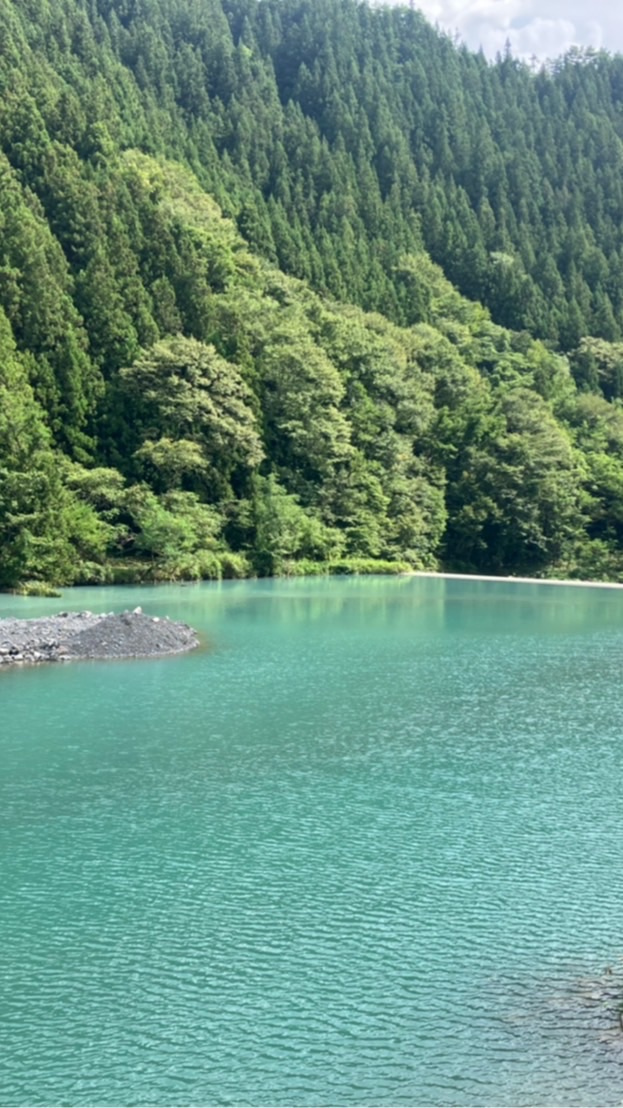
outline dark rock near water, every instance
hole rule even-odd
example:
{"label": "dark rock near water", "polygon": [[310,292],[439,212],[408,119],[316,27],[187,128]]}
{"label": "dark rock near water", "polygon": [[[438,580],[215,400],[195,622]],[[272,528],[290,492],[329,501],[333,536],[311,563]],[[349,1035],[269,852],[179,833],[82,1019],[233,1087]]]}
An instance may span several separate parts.
{"label": "dark rock near water", "polygon": [[146,657],[180,653],[194,649],[199,643],[197,634],[190,626],[164,618],[150,617],[137,608],[133,611],[96,615],[88,611],[77,613],[63,612],[55,616],[29,620],[15,619],[0,619],[0,667],[4,665],[50,662],[64,662],[79,659],[92,659]]}

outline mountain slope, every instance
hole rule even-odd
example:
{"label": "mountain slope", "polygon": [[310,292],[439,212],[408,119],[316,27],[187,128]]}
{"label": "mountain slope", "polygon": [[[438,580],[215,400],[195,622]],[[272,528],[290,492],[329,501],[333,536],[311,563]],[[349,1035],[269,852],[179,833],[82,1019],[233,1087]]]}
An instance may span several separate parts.
{"label": "mountain slope", "polygon": [[[623,513],[623,418],[617,404],[623,360],[618,342],[582,337],[569,362],[526,334],[493,324],[486,309],[461,297],[425,252],[426,218],[413,213],[423,169],[389,142],[405,125],[372,103],[383,78],[375,52],[438,48],[460,68],[465,56],[412,13],[323,6],[326,40],[350,68],[351,135],[346,143],[348,115],[330,96],[334,74],[330,48],[307,81],[308,103],[302,109],[302,68],[293,45],[317,53],[318,18],[307,8],[228,8],[185,0],[66,1],[38,6],[36,23],[28,3],[0,1],[3,50],[0,65],[0,341],[0,582],[129,579],[295,571],[316,567],[436,566],[499,572],[618,574]],[[496,250],[490,255],[498,292],[516,262]],[[313,118],[314,80],[326,81],[325,121]],[[371,78],[369,104],[352,93],[364,72]],[[387,133],[384,159],[367,132]],[[274,262],[307,276],[303,282],[278,270]],[[577,71],[611,65],[599,58]],[[362,310],[346,298],[393,315]],[[470,55],[470,67],[491,69]]]}
{"label": "mountain slope", "polygon": [[187,162],[261,254],[322,290],[407,324],[425,318],[425,308],[404,289],[399,257],[423,244],[463,293],[488,305],[496,322],[539,336],[570,352],[586,334],[617,342],[623,336],[623,58],[574,50],[554,66],[536,73],[508,56],[493,65],[434,30],[417,12],[398,7],[373,9],[350,0],[66,0],[38,5],[36,22],[25,0],[3,0],[0,11],[5,41],[0,77],[3,100],[0,139],[14,166],[26,172],[38,193],[45,192],[47,138],[71,146],[89,160],[107,148],[131,146]]}

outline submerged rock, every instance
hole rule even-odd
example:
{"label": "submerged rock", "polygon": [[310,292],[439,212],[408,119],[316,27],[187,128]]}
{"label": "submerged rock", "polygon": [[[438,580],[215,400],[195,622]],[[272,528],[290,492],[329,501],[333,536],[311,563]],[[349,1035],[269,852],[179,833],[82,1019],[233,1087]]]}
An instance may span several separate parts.
{"label": "submerged rock", "polygon": [[78,659],[95,659],[161,656],[189,651],[198,646],[199,640],[196,632],[186,624],[143,614],[142,609],[138,608],[133,611],[95,615],[88,611],[77,613],[63,612],[56,616],[29,620],[15,619],[0,619],[0,666],[15,664],[31,664]]}

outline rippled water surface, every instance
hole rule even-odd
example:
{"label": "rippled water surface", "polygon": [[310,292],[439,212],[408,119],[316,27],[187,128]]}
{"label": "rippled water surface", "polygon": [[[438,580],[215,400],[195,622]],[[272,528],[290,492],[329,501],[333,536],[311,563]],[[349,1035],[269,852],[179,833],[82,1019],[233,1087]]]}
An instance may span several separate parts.
{"label": "rippled water surface", "polygon": [[206,642],[196,654],[164,660],[82,664],[0,672],[0,812],[2,853],[0,971],[0,1103],[7,1105],[73,1104],[356,1105],[617,1105],[623,1100],[623,1033],[618,1029],[617,990],[623,983],[623,861],[622,748],[623,591],[439,580],[372,578],[246,583],[137,590],[72,590],[58,602],[0,598],[0,613],[37,615],[64,607],[102,611],[142,604],[147,612],[185,619],[200,628]]}

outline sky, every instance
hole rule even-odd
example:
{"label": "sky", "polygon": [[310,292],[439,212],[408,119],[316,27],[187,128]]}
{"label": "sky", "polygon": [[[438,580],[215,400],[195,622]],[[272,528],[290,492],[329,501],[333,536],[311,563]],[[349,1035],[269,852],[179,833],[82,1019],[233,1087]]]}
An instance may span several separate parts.
{"label": "sky", "polygon": [[503,51],[506,40],[510,39],[513,55],[528,60],[533,56],[541,60],[558,56],[573,45],[594,47],[623,52],[623,3],[619,0],[415,0],[415,5],[428,19],[452,33],[456,32],[467,45],[476,50],[482,47],[487,56],[494,57],[497,51]]}

